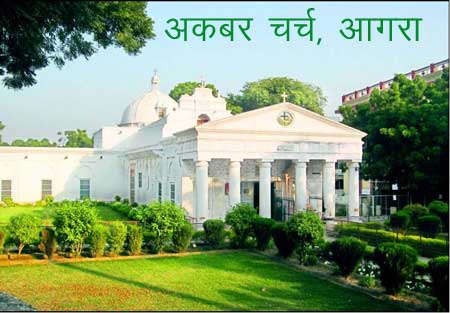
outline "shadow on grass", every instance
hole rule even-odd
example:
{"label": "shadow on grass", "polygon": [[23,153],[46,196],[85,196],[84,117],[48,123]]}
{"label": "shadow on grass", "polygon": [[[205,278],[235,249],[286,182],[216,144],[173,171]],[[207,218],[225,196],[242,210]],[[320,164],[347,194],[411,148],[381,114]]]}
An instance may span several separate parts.
{"label": "shadow on grass", "polygon": [[215,301],[198,297],[190,294],[177,291],[175,291],[158,286],[129,279],[115,276],[111,274],[100,271],[78,266],[74,264],[65,263],[67,264],[60,264],[59,266],[82,272],[111,280],[133,286],[158,292],[185,300],[191,301],[195,303],[200,303],[211,306],[215,307],[217,309],[227,311],[235,311],[239,309],[236,307]]}

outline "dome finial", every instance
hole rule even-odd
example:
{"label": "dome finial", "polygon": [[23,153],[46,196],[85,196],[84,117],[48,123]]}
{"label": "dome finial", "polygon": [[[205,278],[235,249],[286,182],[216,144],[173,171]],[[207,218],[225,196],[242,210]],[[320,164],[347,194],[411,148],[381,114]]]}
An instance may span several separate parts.
{"label": "dome finial", "polygon": [[200,77],[200,86],[201,88],[205,88],[206,84],[205,77],[206,76],[202,75]]}
{"label": "dome finial", "polygon": [[158,87],[160,80],[157,74],[157,70],[155,69],[154,68],[154,73],[151,80],[152,88],[152,90],[157,90],[158,88]]}

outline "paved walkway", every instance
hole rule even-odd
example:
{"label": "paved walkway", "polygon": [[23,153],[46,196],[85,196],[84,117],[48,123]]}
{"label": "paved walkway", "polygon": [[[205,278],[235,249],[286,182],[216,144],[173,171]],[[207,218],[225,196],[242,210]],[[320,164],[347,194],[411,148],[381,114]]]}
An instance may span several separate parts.
{"label": "paved walkway", "polygon": [[8,294],[1,292],[0,293],[0,311],[36,311],[36,309],[31,306],[12,296]]}

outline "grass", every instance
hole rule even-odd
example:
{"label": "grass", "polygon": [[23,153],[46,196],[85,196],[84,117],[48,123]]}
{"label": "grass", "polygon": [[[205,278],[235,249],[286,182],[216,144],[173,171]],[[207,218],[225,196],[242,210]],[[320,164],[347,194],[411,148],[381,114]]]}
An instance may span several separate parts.
{"label": "grass", "polygon": [[[44,225],[50,225],[52,222],[52,217],[56,208],[48,207],[37,206],[27,205],[19,205],[12,207],[0,207],[0,225],[7,224],[12,216],[18,215],[24,213],[30,213],[39,217],[42,221]],[[121,221],[128,220],[128,218],[122,214],[118,212],[114,211],[107,207],[103,206],[95,206],[95,209],[98,215],[99,220],[104,221]]]}
{"label": "grass", "polygon": [[398,304],[388,301],[384,302],[352,289],[346,288],[315,277],[313,274],[299,271],[265,257],[241,251],[193,255],[181,257],[166,257],[162,258],[72,263],[5,267],[0,269],[0,290],[11,294],[25,301],[39,310],[55,310],[59,311],[72,310],[111,310],[115,311],[130,310],[223,310],[232,311],[255,310],[362,311],[397,311],[405,309]]}

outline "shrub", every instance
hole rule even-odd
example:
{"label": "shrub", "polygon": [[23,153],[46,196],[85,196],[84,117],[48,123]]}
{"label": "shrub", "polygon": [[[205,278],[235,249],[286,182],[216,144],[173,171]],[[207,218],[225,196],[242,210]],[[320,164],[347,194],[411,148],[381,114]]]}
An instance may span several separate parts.
{"label": "shrub", "polygon": [[124,198],[123,200],[122,198],[122,203],[128,205],[129,205],[129,199]]}
{"label": "shrub", "polygon": [[115,221],[110,224],[110,229],[108,237],[108,243],[110,247],[110,255],[115,256],[120,254],[123,249],[127,234],[127,228],[125,224],[123,222]]}
{"label": "shrub", "polygon": [[29,244],[33,241],[38,239],[39,237],[40,220],[36,216],[28,214],[22,214],[11,217],[10,222],[7,227],[9,236],[14,242],[18,247],[18,255],[20,256],[22,251],[25,246]]}
{"label": "shrub", "polygon": [[380,230],[385,228],[384,224],[379,222],[366,222],[368,223],[364,223],[360,226],[362,226],[369,229]]}
{"label": "shrub", "polygon": [[219,246],[223,243],[225,236],[224,228],[225,224],[222,220],[213,219],[209,219],[211,220],[208,220],[203,223],[204,233],[204,238],[206,242],[210,245],[214,247],[218,247]]}
{"label": "shrub", "polygon": [[339,225],[334,229],[338,232],[338,236],[353,236],[365,241],[370,245],[375,246],[384,242],[391,242],[396,241],[399,243],[407,244],[417,250],[421,256],[432,258],[443,255],[448,255],[448,243],[444,240],[428,238],[420,238],[419,236],[405,235],[399,235],[398,238],[394,232],[382,230],[377,231],[370,229],[362,228],[358,228],[352,225]]}
{"label": "shrub", "polygon": [[121,197],[119,195],[115,195],[117,196],[114,196],[114,200],[117,202],[120,202],[121,201]]}
{"label": "shrub", "polygon": [[337,264],[340,270],[341,274],[345,277],[347,277],[354,272],[355,268],[359,265],[364,255],[365,255],[367,243],[356,238],[352,237],[342,237],[332,242],[330,246],[333,261]]}
{"label": "shrub", "polygon": [[441,220],[442,225],[445,232],[448,232],[449,228],[449,208],[448,204],[442,201],[436,200],[431,202],[428,206],[430,213],[435,215],[439,217]]}
{"label": "shrub", "polygon": [[136,219],[142,223],[144,228],[148,230],[152,235],[152,245],[157,252],[161,252],[165,243],[169,242],[175,229],[186,222],[185,216],[185,212],[183,208],[170,201],[166,201],[161,203],[159,201],[155,201],[146,206],[140,206],[135,210]]}
{"label": "shrub", "polygon": [[432,279],[432,291],[439,301],[444,310],[444,311],[448,311],[449,307],[449,256],[442,256],[431,260],[429,263],[429,272]]}
{"label": "shrub", "polygon": [[274,220],[273,220],[269,218],[260,217],[256,217],[253,222],[253,231],[256,238],[257,244],[256,246],[258,250],[265,250],[267,247],[270,241],[272,228],[274,224]]}
{"label": "shrub", "polygon": [[417,224],[419,232],[424,236],[426,237],[435,238],[435,237],[440,230],[441,228],[441,223],[440,218],[434,215],[426,215],[418,218]]}
{"label": "shrub", "polygon": [[376,248],[374,254],[374,260],[380,268],[380,279],[383,286],[389,294],[396,294],[401,291],[407,279],[409,279],[413,274],[415,264],[417,261],[417,253],[414,249],[407,245],[394,243],[383,243]]}
{"label": "shrub", "polygon": [[400,211],[408,213],[410,216],[410,222],[412,226],[416,227],[418,218],[422,216],[427,215],[429,212],[428,208],[425,207],[419,204],[411,204],[406,206],[401,210]]}
{"label": "shrub", "polygon": [[134,225],[131,224],[127,225],[127,236],[126,241],[128,250],[130,255],[138,255],[142,252],[141,251],[143,240],[143,232],[141,227],[137,225]]}
{"label": "shrub", "polygon": [[3,249],[6,238],[6,232],[0,229],[0,254],[4,253],[3,252]]}
{"label": "shrub", "polygon": [[4,204],[8,207],[13,207],[17,205],[12,199],[11,197],[4,197],[6,198],[2,198],[4,199],[2,200]]}
{"label": "shrub", "polygon": [[394,229],[398,238],[398,233],[400,232],[405,233],[407,230],[409,226],[410,222],[410,214],[404,211],[399,211],[399,212],[391,214],[390,217],[390,223],[389,221],[390,226]]}
{"label": "shrub", "polygon": [[39,249],[46,255],[47,255],[48,259],[52,259],[53,254],[56,252],[56,240],[55,231],[49,227],[45,227],[41,232],[41,241],[39,245]]}
{"label": "shrub", "polygon": [[186,251],[189,245],[194,231],[192,225],[188,222],[187,221],[184,223],[179,225],[174,231],[172,236],[172,240],[174,247],[177,252],[181,252]]}
{"label": "shrub", "polygon": [[278,254],[283,257],[287,258],[287,257],[291,256],[296,247],[295,243],[292,238],[289,234],[289,230],[287,224],[282,222],[278,222],[273,225],[272,230],[272,235],[275,244],[278,250]]}
{"label": "shrub", "polygon": [[56,238],[59,244],[68,246],[73,253],[77,256],[80,255],[84,244],[86,240],[91,234],[93,228],[97,220],[97,215],[90,201],[62,201],[56,210],[53,222],[55,228]]}
{"label": "shrub", "polygon": [[90,252],[92,257],[96,257],[105,255],[104,254],[105,248],[107,242],[108,234],[108,228],[101,224],[96,224],[93,228],[90,236],[88,241],[90,245]]}
{"label": "shrub", "polygon": [[192,240],[197,241],[205,241],[205,231],[201,230],[197,230],[199,231],[194,231],[192,238]]}
{"label": "shrub", "polygon": [[303,263],[307,254],[307,250],[324,237],[324,227],[319,217],[313,212],[298,212],[291,216],[287,224],[289,230],[289,234],[298,246],[296,251],[301,265]]}
{"label": "shrub", "polygon": [[241,248],[245,247],[247,239],[252,233],[252,222],[257,216],[256,208],[255,210],[250,204],[241,203],[234,206],[231,211],[227,212],[225,220],[226,224],[230,225],[234,232],[237,247]]}
{"label": "shrub", "polygon": [[318,264],[318,260],[319,261],[317,256],[313,254],[306,256],[303,264],[306,266],[313,266]]}

